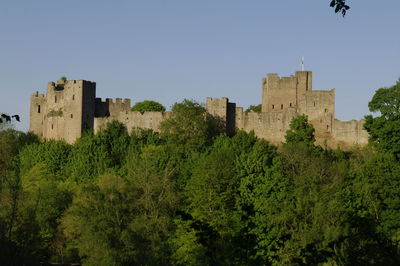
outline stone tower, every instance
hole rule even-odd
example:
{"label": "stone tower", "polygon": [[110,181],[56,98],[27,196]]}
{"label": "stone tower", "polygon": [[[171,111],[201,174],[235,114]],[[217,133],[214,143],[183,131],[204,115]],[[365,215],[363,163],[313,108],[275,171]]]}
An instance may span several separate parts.
{"label": "stone tower", "polygon": [[299,100],[300,95],[312,90],[312,71],[297,71],[294,76],[286,77],[279,77],[278,74],[267,74],[267,78],[263,78],[262,95],[262,112],[282,112],[288,108],[297,108]]}
{"label": "stone tower", "polygon": [[[323,146],[349,148],[355,145],[365,145],[368,141],[368,134],[363,128],[364,121],[339,121],[334,118],[335,90],[312,90],[312,71],[299,71],[288,77],[281,77],[276,74],[267,74],[262,83],[262,112],[243,112],[243,108],[237,106],[227,98],[216,99],[207,98],[206,102],[207,116],[211,116],[222,131],[231,136],[235,134],[237,130],[254,131],[255,135],[274,144],[279,145],[285,141],[285,135],[293,118],[298,115],[305,114],[315,129],[316,144]],[[64,140],[70,144],[80,137],[84,131],[93,129],[95,133],[105,127],[107,123],[116,120],[125,125],[129,133],[136,128],[151,129],[159,133],[161,123],[170,117],[170,112],[147,112],[143,113],[132,111],[130,99],[106,99],[96,98],[96,83],[82,80],[60,80],[56,83],[49,82],[46,94],[34,93],[31,97],[30,122],[30,130],[46,139]]]}
{"label": "stone tower", "polygon": [[323,90],[312,91],[312,71],[297,71],[294,75],[287,77],[279,77],[278,74],[267,74],[267,77],[263,79],[262,98],[262,112],[269,113],[285,113],[292,109],[296,114],[306,114],[309,120],[315,128],[317,137],[324,138],[329,137],[332,133],[334,118],[334,111],[335,97],[334,90],[327,91]]}
{"label": "stone tower", "polygon": [[95,106],[95,97],[96,83],[82,80],[60,80],[55,83],[50,81],[48,84],[46,95],[35,93],[31,96],[30,119],[30,130],[46,139],[64,140],[69,143],[73,143],[74,141],[82,136],[82,132],[87,129],[93,129]]}

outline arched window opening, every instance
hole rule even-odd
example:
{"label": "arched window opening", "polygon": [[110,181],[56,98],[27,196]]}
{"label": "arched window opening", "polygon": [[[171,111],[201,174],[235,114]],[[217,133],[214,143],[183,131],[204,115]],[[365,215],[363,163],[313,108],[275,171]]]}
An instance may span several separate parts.
{"label": "arched window opening", "polygon": [[37,112],[40,113],[41,111],[41,106],[39,104],[37,107]]}
{"label": "arched window opening", "polygon": [[290,107],[292,107],[292,103],[290,103]]}
{"label": "arched window opening", "polygon": [[53,124],[51,124],[51,128],[53,131]]}

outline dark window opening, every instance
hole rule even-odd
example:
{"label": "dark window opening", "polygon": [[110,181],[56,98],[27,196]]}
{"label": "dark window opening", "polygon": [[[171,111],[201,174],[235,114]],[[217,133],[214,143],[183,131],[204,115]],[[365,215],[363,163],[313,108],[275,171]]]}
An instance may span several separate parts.
{"label": "dark window opening", "polygon": [[73,101],[75,98],[73,94],[72,99]]}
{"label": "dark window opening", "polygon": [[327,110],[325,107],[325,112],[326,114]]}
{"label": "dark window opening", "polygon": [[70,117],[73,118],[73,114],[71,114]]}
{"label": "dark window opening", "polygon": [[329,129],[329,125],[326,126],[327,130]]}
{"label": "dark window opening", "polygon": [[272,109],[274,109],[274,105],[272,105]]}
{"label": "dark window opening", "polygon": [[292,107],[292,103],[290,103],[290,107]]}
{"label": "dark window opening", "polygon": [[55,96],[55,103],[57,103],[57,96]]}
{"label": "dark window opening", "polygon": [[53,131],[53,124],[51,124],[51,128]]}
{"label": "dark window opening", "polygon": [[281,104],[281,109],[283,109],[283,104]]}
{"label": "dark window opening", "polygon": [[315,101],[313,104],[315,108]]}
{"label": "dark window opening", "polygon": [[40,113],[41,111],[41,106],[39,104],[37,107],[37,112]]}

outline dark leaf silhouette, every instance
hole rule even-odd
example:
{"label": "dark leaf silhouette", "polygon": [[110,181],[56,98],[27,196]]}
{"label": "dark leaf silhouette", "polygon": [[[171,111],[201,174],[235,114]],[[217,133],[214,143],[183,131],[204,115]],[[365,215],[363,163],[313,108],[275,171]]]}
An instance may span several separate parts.
{"label": "dark leaf silhouette", "polygon": [[0,123],[7,122],[11,122],[12,118],[15,118],[16,121],[20,122],[20,116],[18,115],[9,116],[9,115],[2,113],[1,116],[2,118],[0,119]]}
{"label": "dark leaf silhouette", "polygon": [[346,0],[332,0],[330,3],[330,7],[335,8],[335,13],[339,13],[340,12],[343,16],[343,18],[346,14],[347,10],[351,9],[349,8],[351,7],[346,4]]}
{"label": "dark leaf silhouette", "polygon": [[14,115],[11,117],[16,119],[16,121],[20,122],[20,116],[18,115]]}

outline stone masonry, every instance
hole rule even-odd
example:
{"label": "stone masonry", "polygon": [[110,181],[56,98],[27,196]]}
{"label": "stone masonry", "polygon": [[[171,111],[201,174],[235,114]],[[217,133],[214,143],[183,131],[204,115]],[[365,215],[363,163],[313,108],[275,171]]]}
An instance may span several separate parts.
{"label": "stone masonry", "polygon": [[[364,146],[368,141],[368,134],[363,128],[363,120],[359,121],[355,120],[344,122],[334,119],[335,90],[312,90],[312,71],[299,71],[289,77],[280,77],[276,74],[268,74],[262,81],[262,112],[244,112],[242,107],[237,107],[226,98],[217,99],[207,98],[206,103],[207,112],[222,122],[227,134],[232,135],[238,130],[242,129],[248,132],[253,130],[256,136],[278,145],[283,142],[291,120],[295,116],[303,114],[307,115],[310,123],[314,126],[317,144],[334,148],[339,147],[347,149],[355,145]],[[64,140],[69,143],[73,143],[86,130],[98,131],[111,121],[116,120],[126,125],[129,133],[134,128],[144,128],[159,131],[160,123],[169,117],[170,112],[147,112],[143,113],[131,111],[131,100],[118,98],[102,100],[96,97],[96,83],[82,80],[60,80],[55,83],[49,81],[46,95],[35,93],[31,96],[30,119],[30,130],[45,139]]]}

